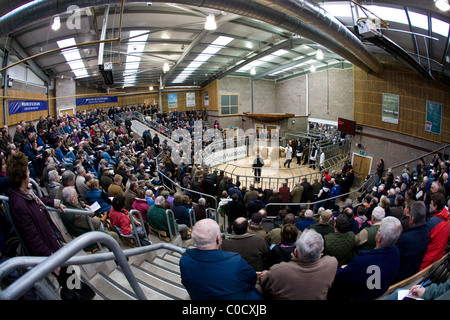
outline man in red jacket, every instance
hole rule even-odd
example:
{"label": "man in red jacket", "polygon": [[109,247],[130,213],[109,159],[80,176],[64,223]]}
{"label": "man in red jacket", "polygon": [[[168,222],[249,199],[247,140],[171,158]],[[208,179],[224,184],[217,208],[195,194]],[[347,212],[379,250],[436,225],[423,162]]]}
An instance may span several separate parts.
{"label": "man in red jacket", "polygon": [[438,260],[444,255],[449,236],[450,227],[449,222],[449,214],[448,210],[445,206],[445,198],[443,194],[439,192],[431,194],[430,213],[432,214],[427,223],[427,227],[429,232],[429,237],[428,248],[421,265],[420,270],[421,270],[432,264]]}

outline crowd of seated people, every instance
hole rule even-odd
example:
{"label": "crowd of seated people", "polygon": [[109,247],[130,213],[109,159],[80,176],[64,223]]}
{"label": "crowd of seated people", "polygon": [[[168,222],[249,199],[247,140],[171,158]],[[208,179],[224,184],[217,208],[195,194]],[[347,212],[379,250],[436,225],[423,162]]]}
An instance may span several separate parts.
{"label": "crowd of seated people", "polygon": [[[227,234],[218,249],[238,252],[254,270],[260,272],[263,296],[269,298],[296,298],[292,293],[284,294],[282,288],[271,288],[277,276],[285,267],[278,269],[281,264],[299,264],[301,269],[313,266],[318,279],[322,278],[317,267],[321,265],[336,272],[336,283],[330,278],[316,286],[304,283],[304,279],[297,279],[299,285],[305,285],[313,298],[373,299],[384,293],[389,285],[406,278],[436,262],[448,251],[449,222],[448,217],[449,185],[448,178],[449,164],[437,153],[430,164],[421,163],[411,171],[406,167],[395,180],[390,169],[373,190],[367,190],[359,197],[356,206],[345,195],[350,189],[354,179],[351,165],[347,160],[339,173],[324,171],[321,180],[309,181],[305,178],[295,182],[292,190],[285,184],[278,189],[261,189],[253,185],[245,186],[222,173],[192,162],[173,163],[173,149],[168,145],[164,135],[146,131],[141,138],[134,135],[115,119],[114,114],[142,109],[131,107],[115,107],[106,112],[102,109],[77,113],[73,116],[62,116],[57,119],[41,117],[35,127],[34,122],[19,124],[12,138],[7,127],[3,128],[1,146],[3,155],[0,176],[7,176],[7,160],[20,150],[28,157],[30,174],[50,196],[64,203],[82,208],[98,202],[100,209],[95,213],[106,227],[110,224],[122,237],[133,236],[132,221],[140,234],[146,231],[173,233],[178,232],[187,240],[194,223],[208,218],[207,208],[213,206],[212,198],[217,198],[217,214],[227,218]],[[382,267],[389,273],[382,281],[382,288],[369,294],[361,287],[363,267],[378,260],[372,251],[381,249],[385,255],[379,259],[392,261]],[[150,114],[166,126],[188,126],[186,117],[196,120],[199,114],[160,114],[154,109]],[[418,229],[422,234],[422,250],[411,250],[411,246],[417,246],[417,237],[408,236]],[[165,218],[165,209],[173,209],[175,219],[168,227]],[[145,223],[143,229],[138,215],[129,219],[127,214],[132,208],[139,211]],[[346,285],[352,275],[358,280],[353,291]],[[318,202],[319,206],[301,206],[290,203]],[[77,191],[79,202],[71,196],[73,189]],[[317,253],[308,257],[308,245]],[[338,199],[345,201],[343,207],[338,205]],[[176,190],[173,181],[183,188]],[[285,270],[297,270],[288,266]]]}
{"label": "crowd of seated people", "polygon": [[[130,225],[132,221],[140,235],[143,230],[150,231],[152,225],[157,225],[153,220],[156,215],[148,214],[150,207],[172,208],[174,191],[164,185],[158,171],[180,182],[181,174],[189,167],[173,165],[170,149],[162,134],[160,142],[158,135],[148,130],[141,137],[130,131],[127,123],[122,123],[120,119],[129,119],[130,112],[146,110],[146,114],[152,115],[160,121],[166,121],[169,115],[157,113],[157,107],[145,107],[140,105],[134,106],[113,107],[108,110],[98,109],[87,111],[79,111],[73,115],[61,115],[57,118],[41,116],[37,122],[19,123],[14,134],[10,135],[8,126],[3,126],[0,144],[1,160],[2,193],[8,195],[7,161],[16,153],[23,153],[28,160],[29,177],[36,181],[46,197],[57,199],[71,207],[88,208],[97,203],[99,208],[95,213],[95,229],[109,227],[124,237],[133,237],[134,233]],[[187,124],[190,120],[205,119],[205,112],[190,111],[185,113],[170,113],[170,122],[179,120],[178,126]],[[187,192],[183,197],[183,205],[187,210],[192,208],[192,199]],[[188,237],[187,224],[181,223],[176,227],[184,238]],[[63,214],[62,222],[70,232],[76,229],[67,222],[73,220],[72,216],[67,218]],[[136,214],[131,222],[127,215],[131,209],[140,211],[141,215]],[[73,190],[77,191],[78,201],[72,201],[71,195]],[[161,154],[165,156],[159,159],[161,164],[158,168],[156,156]],[[140,222],[141,216],[145,223],[143,227]],[[163,225],[155,229],[168,229]],[[80,232],[71,235],[76,238]],[[5,245],[2,240],[2,252]],[[102,225],[97,224],[101,218]],[[111,211],[116,214],[109,216]]]}
{"label": "crowd of seated people", "polygon": [[[261,272],[260,289],[266,299],[323,299],[336,300],[375,299],[383,295],[391,285],[413,276],[436,262],[449,252],[449,237],[450,229],[448,208],[450,204],[450,188],[448,178],[450,162],[442,159],[442,155],[437,153],[426,167],[421,160],[418,166],[410,171],[408,167],[403,168],[401,174],[394,179],[392,169],[387,170],[372,190],[363,190],[355,203],[345,196],[347,179],[352,179],[352,167],[347,161],[339,174],[324,171],[321,181],[315,181],[312,186],[306,179],[296,183],[292,191],[285,184],[279,189],[262,190],[250,185],[249,189],[221,173],[209,174],[199,167],[194,172],[197,189],[203,191],[204,179],[212,179],[217,187],[214,194],[220,199],[218,211],[228,217],[229,228],[219,247],[220,250],[236,252],[257,272]],[[381,277],[376,288],[368,286],[368,268],[374,265],[380,267]],[[325,188],[336,190],[323,198],[320,191]],[[319,206],[308,205],[298,206],[290,203],[318,202]],[[324,277],[323,272],[328,275],[331,268],[336,275],[330,279]],[[293,274],[298,270],[302,270],[300,277]],[[316,252],[314,257],[307,257],[312,251]],[[271,202],[278,205],[267,206]]]}

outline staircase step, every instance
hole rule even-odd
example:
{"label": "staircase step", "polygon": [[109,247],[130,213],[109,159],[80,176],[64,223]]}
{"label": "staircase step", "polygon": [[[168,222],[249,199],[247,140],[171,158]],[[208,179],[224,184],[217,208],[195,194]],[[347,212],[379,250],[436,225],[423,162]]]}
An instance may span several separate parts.
{"label": "staircase step", "polygon": [[160,266],[156,265],[149,261],[144,261],[139,267],[148,272],[154,274],[163,279],[166,279],[179,285],[180,286],[182,286],[180,275],[181,274],[172,271]]}
{"label": "staircase step", "polygon": [[189,295],[184,287],[177,284],[166,279],[162,279],[157,275],[151,273],[140,267],[132,265],[131,267],[135,276],[138,281],[148,287],[161,292],[169,297],[173,299],[178,299],[185,300],[189,299]]}
{"label": "staircase step", "polygon": [[[152,300],[172,300],[177,298],[173,296],[169,293],[167,294],[156,286],[141,280],[140,274],[137,269],[130,266],[133,273],[147,299]],[[121,284],[123,287],[134,295],[134,292],[125,276],[120,269],[116,269],[118,270],[113,271],[110,276],[117,282]]]}
{"label": "staircase step", "polygon": [[180,274],[180,270],[179,265],[180,264],[172,262],[162,257],[155,257],[155,259],[151,262],[156,265],[164,268],[176,273]]}
{"label": "staircase step", "polygon": [[178,256],[173,255],[170,253],[165,253],[167,254],[163,256],[163,259],[167,260],[177,265],[179,265],[179,262],[181,257],[176,257]]}
{"label": "staircase step", "polygon": [[[136,300],[134,293],[128,290],[122,286],[117,282],[110,277],[101,272],[100,272],[93,277],[89,282],[92,286],[96,292],[96,296],[93,300]],[[115,271],[111,272],[114,273]]]}

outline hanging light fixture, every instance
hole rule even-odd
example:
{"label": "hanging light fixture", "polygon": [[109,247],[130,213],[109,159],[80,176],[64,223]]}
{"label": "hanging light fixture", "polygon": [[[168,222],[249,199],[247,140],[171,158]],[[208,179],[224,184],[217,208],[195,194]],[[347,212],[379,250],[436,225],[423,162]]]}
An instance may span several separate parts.
{"label": "hanging light fixture", "polygon": [[168,72],[170,69],[169,64],[168,63],[164,63],[163,70],[164,73]]}
{"label": "hanging light fixture", "polygon": [[61,17],[57,16],[53,19],[52,27],[51,25],[52,30],[56,31],[56,30],[60,29],[61,25],[60,18]]}
{"label": "hanging light fixture", "polygon": [[444,11],[449,11],[450,9],[450,5],[448,1],[449,0],[434,0],[435,5],[439,10]]}
{"label": "hanging light fixture", "polygon": [[321,49],[318,49],[316,53],[316,59],[318,60],[322,60],[324,58],[323,53]]}
{"label": "hanging light fixture", "polygon": [[253,68],[251,68],[250,73],[252,75],[256,75],[256,70],[253,66]]}
{"label": "hanging light fixture", "polygon": [[311,73],[314,73],[316,70],[315,66],[313,65],[312,64],[310,69]]}
{"label": "hanging light fixture", "polygon": [[215,19],[215,16],[213,14],[209,14],[206,18],[206,20],[204,28],[207,30],[214,30],[218,27],[217,26]]}

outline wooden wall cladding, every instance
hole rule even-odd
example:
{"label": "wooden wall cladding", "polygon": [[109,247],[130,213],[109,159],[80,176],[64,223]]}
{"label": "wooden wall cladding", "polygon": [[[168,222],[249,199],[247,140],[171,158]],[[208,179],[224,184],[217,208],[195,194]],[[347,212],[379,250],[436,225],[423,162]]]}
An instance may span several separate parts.
{"label": "wooden wall cladding", "polygon": [[[450,87],[447,86],[437,81],[425,79],[412,71],[398,67],[385,66],[382,74],[369,74],[354,66],[354,120],[358,124],[400,133],[439,143],[445,142],[450,143]],[[441,134],[432,133],[425,131],[426,113],[426,101],[432,101],[442,104],[442,111]],[[382,121],[382,99],[383,93],[395,94],[399,96],[399,115],[398,124],[394,124]]]}
{"label": "wooden wall cladding", "polygon": [[[198,90],[193,91],[179,91],[167,92],[163,92],[161,96],[162,104],[162,112],[172,112],[176,110],[180,112],[191,110],[201,110],[203,107],[203,96],[202,91]],[[169,108],[168,101],[168,94],[177,94],[177,108]],[[195,107],[187,107],[186,93],[195,93]]]}
{"label": "wooden wall cladding", "polygon": [[[8,126],[14,125],[19,123],[22,121],[28,122],[36,120],[41,116],[47,117],[49,112],[48,110],[43,110],[45,111],[28,112],[10,115],[9,115],[7,110],[7,120]],[[43,94],[13,90],[8,90],[8,98],[6,98],[7,101],[12,100],[40,100],[47,101],[47,95]],[[55,109],[54,106],[54,100],[50,100],[47,106],[50,111]],[[1,120],[3,124],[4,122],[3,111],[1,114]]]}
{"label": "wooden wall cladding", "polygon": [[[218,80],[216,80],[206,86],[202,89],[202,95],[201,99],[202,99],[201,103],[202,107],[206,107],[207,110],[216,111],[220,110],[219,109],[219,103],[218,84]],[[205,92],[208,92],[209,102],[209,106],[205,106],[204,104],[204,100]]]}

